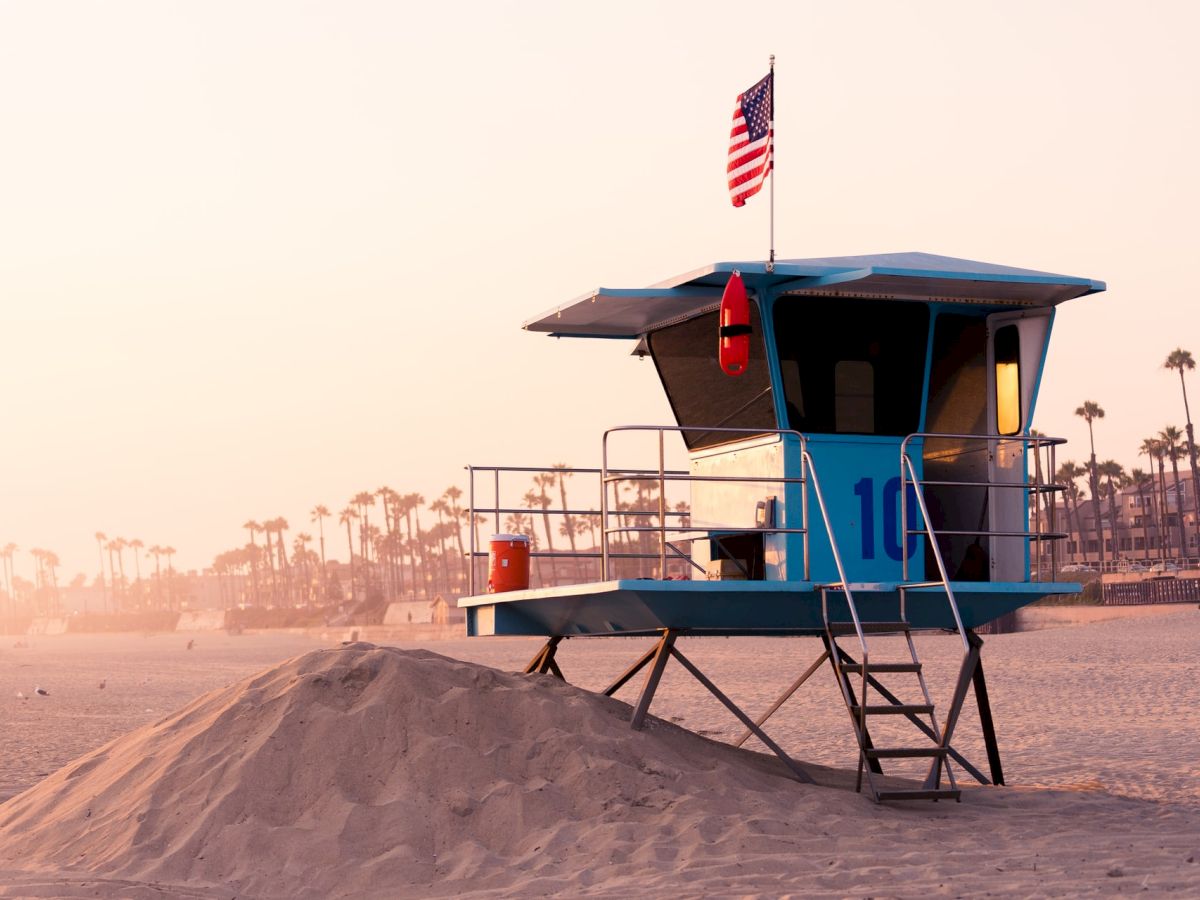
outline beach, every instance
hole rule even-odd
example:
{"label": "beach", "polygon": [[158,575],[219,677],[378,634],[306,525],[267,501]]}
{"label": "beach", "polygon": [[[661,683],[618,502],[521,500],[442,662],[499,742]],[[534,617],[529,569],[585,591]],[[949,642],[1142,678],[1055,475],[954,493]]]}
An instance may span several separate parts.
{"label": "beach", "polygon": [[[730,714],[679,666],[669,666],[651,712],[664,722],[635,737],[624,730],[622,706],[560,684],[526,697],[525,684],[554,681],[545,675],[494,682],[508,716],[546,724],[505,740],[528,743],[530,760],[569,736],[553,725],[557,714],[582,716],[570,750],[549,773],[516,759],[490,776],[507,784],[501,799],[461,767],[475,768],[460,748],[442,767],[436,760],[462,733],[418,734],[420,721],[403,722],[405,741],[428,748],[430,771],[420,770],[429,803],[452,805],[466,789],[471,810],[506,810],[515,817],[448,840],[433,827],[441,868],[397,868],[406,895],[517,894],[697,896],[722,895],[914,896],[921,893],[1066,896],[1136,892],[1196,894],[1200,888],[1200,761],[1197,755],[1200,611],[1183,606],[1147,615],[988,637],[982,653],[1008,787],[967,789],[961,803],[874,804],[852,791],[855,752],[846,713],[827,668],[818,672],[771,720],[766,731],[796,758],[813,765],[820,787],[796,785],[772,758],[714,747],[680,729],[723,743],[742,731]],[[239,705],[237,681],[290,657],[341,644],[340,636],[208,633],[96,637],[10,638],[0,650],[0,693],[5,710],[0,799],[34,788],[62,766],[139,727],[149,740],[167,741],[171,713],[209,690],[233,691],[223,703]],[[763,709],[821,650],[816,639],[681,639],[681,648],[731,698],[753,714]],[[0,859],[6,893],[23,896],[149,896],[164,883],[127,877],[129,872],[192,873],[170,889],[225,897],[209,876],[197,880],[193,869],[160,871],[113,858],[112,866]],[[603,687],[649,646],[649,639],[578,639],[565,642],[557,657],[570,684],[594,691]],[[449,661],[400,659],[420,673],[459,660],[519,672],[540,646],[535,639],[495,638],[394,645],[405,651],[430,650]],[[935,702],[944,709],[962,650],[955,636],[918,637]],[[307,887],[312,895],[397,895],[374,875]],[[655,762],[628,761],[633,781],[614,780],[608,804],[594,767],[640,748]],[[969,702],[957,729],[955,747],[983,768],[986,762],[974,708]],[[514,829],[556,835],[551,856],[498,835]],[[9,838],[42,813],[33,805],[8,833],[2,824],[27,797],[0,805],[0,833]],[[488,730],[487,698],[469,696],[484,712],[454,728]],[[244,896],[273,895],[247,875],[239,875]],[[529,802],[551,789],[562,793],[561,805]],[[892,637],[872,642],[872,654],[886,655]],[[640,677],[617,696],[632,703]],[[462,666],[446,670],[457,679],[480,670]],[[64,841],[79,839],[71,822],[62,822]],[[321,838],[319,821],[305,837]],[[578,793],[601,805],[587,809]],[[293,894],[284,879],[277,896]],[[433,678],[429,692],[447,689]]]}

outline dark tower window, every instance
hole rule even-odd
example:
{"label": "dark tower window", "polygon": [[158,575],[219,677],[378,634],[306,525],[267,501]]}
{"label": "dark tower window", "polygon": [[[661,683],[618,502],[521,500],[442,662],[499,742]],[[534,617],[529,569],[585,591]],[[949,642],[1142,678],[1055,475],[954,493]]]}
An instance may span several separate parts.
{"label": "dark tower window", "polygon": [[784,297],[776,302],[774,315],[783,388],[790,428],[809,433],[842,433],[904,436],[918,431],[929,324],[929,307],[921,303],[840,298]]}

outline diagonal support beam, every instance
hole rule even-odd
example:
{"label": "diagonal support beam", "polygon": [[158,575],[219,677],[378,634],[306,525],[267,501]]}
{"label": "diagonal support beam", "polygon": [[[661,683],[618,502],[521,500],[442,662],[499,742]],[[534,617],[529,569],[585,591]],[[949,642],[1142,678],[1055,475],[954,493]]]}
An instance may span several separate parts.
{"label": "diagonal support beam", "polygon": [[[776,700],[767,711],[754,721],[754,725],[760,727],[810,678],[830,656],[826,649]],[[749,728],[732,745],[738,747],[742,746],[753,733]]]}
{"label": "diagonal support beam", "polygon": [[792,771],[799,781],[810,784],[815,783],[813,778],[769,737],[735,704],[689,660],[675,647],[671,646],[668,651],[737,718]]}
{"label": "diagonal support beam", "polygon": [[[965,700],[972,683],[973,677],[980,660],[980,651],[982,640],[977,643],[969,642],[969,649],[963,660],[939,743],[940,747],[949,747]],[[941,774],[944,763],[944,757],[936,757],[932,762],[924,784],[927,789],[937,789],[940,785]]]}
{"label": "diagonal support beam", "polygon": [[558,645],[563,641],[563,636],[551,636],[527,665],[523,671],[524,674],[545,674],[552,671],[559,679],[564,678],[554,659]]}
{"label": "diagonal support beam", "polygon": [[648,664],[654,659],[658,649],[658,643],[656,643],[619,677],[602,692],[604,696],[612,696]]}
{"label": "diagonal support beam", "polygon": [[643,686],[641,694],[631,720],[631,727],[636,730],[640,730],[643,724],[653,698],[658,686],[678,633],[667,629],[654,649],[654,656],[652,665]]}

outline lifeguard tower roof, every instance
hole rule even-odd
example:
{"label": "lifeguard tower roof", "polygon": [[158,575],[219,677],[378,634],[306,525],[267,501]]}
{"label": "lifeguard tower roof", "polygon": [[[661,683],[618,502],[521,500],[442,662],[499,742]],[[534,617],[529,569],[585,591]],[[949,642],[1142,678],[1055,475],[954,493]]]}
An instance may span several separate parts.
{"label": "lifeguard tower roof", "polygon": [[771,272],[764,261],[718,262],[643,289],[600,288],[523,323],[525,330],[548,333],[553,336],[632,339],[717,306],[730,273],[738,269],[751,291],[768,290],[776,294],[928,301],[1004,307],[1051,307],[1074,298],[1106,290],[1103,281],[917,252],[892,253],[776,261]]}

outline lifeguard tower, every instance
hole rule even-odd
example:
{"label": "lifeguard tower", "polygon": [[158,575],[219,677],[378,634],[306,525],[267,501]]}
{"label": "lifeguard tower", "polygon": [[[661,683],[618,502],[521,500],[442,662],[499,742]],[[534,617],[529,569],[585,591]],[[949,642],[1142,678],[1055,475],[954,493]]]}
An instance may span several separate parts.
{"label": "lifeguard tower", "polygon": [[[659,641],[604,691],[609,696],[648,668],[631,724],[641,728],[665,666],[673,658],[706,686],[744,725],[806,782],[811,777],[761,728],[767,717],[828,661],[851,721],[858,750],[858,779],[876,800],[960,798],[952,762],[982,783],[1004,783],[975,629],[1046,595],[1075,593],[1079,585],[1055,582],[1057,526],[1051,494],[1057,439],[1029,433],[1057,304],[1105,289],[1103,282],[920,253],[781,261],[717,263],[643,290],[602,288],[529,321],[524,328],[560,337],[626,339],[653,361],[677,421],[673,425],[619,426],[603,432],[599,468],[567,470],[598,480],[599,547],[570,554],[534,549],[534,559],[574,555],[579,573],[598,564],[598,581],[483,594],[474,563],[487,555],[472,535],[472,596],[464,597],[469,635],[541,635],[547,641],[526,671],[563,675],[554,656],[561,641],[579,636],[656,635]],[[824,649],[765,713],[752,720],[675,646],[681,635],[819,636]],[[744,374],[731,378],[717,365],[718,303],[733,272],[739,272],[750,297],[750,361]],[[912,634],[948,630],[961,638],[963,661],[945,715],[934,708]],[[501,515],[531,511],[502,497],[501,476],[548,471],[549,466],[470,466],[470,513],[489,517],[501,531]],[[990,778],[955,749],[951,738],[971,687],[979,708]],[[904,758],[929,761],[921,789],[891,790],[878,783],[883,761]],[[876,746],[871,723],[879,715],[912,722],[917,740],[901,746]],[[656,449],[646,465],[617,464],[615,444],[648,434]],[[900,660],[879,661],[869,644],[883,634],[902,635],[908,650]],[[687,468],[667,467],[668,442],[683,439]],[[621,502],[619,487],[642,484],[641,507]],[[542,502],[536,516],[581,517],[590,509],[550,509]],[[688,491],[686,506],[669,503],[670,493]]]}

